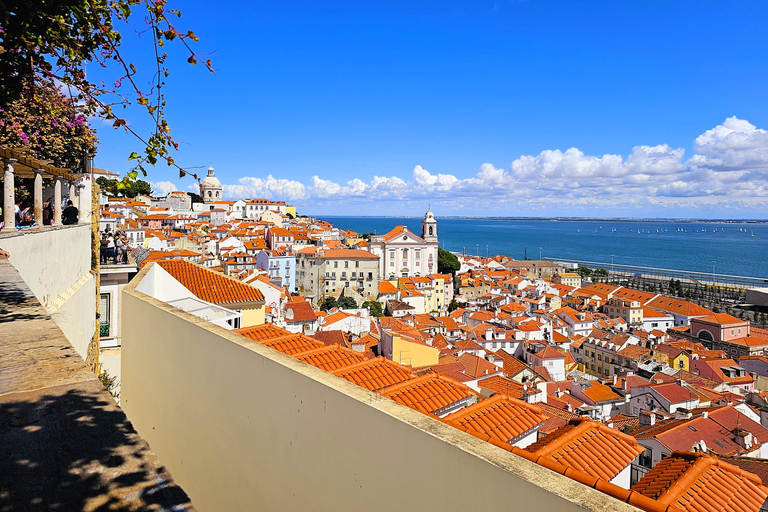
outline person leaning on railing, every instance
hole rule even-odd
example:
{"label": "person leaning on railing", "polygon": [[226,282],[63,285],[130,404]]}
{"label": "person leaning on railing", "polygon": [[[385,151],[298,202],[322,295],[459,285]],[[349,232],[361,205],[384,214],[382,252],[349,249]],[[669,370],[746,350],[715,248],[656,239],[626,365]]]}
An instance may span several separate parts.
{"label": "person leaning on railing", "polygon": [[16,225],[17,230],[29,230],[40,229],[40,225],[34,220],[30,212],[26,212],[21,222]]}
{"label": "person leaning on railing", "polygon": [[67,225],[77,224],[78,220],[79,212],[77,208],[73,206],[72,200],[67,200],[67,208],[64,209],[62,213],[62,224]]}

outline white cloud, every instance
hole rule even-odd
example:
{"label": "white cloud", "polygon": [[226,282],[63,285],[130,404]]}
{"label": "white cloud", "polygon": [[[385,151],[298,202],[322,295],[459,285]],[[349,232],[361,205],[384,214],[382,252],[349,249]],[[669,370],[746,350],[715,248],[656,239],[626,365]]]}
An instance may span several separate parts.
{"label": "white cloud", "polygon": [[739,119],[734,116],[726,119],[724,123],[702,134],[695,139],[694,146],[697,153],[689,162],[690,167],[709,168],[718,171],[728,171],[748,169],[768,169],[768,130],[758,129],[748,121]]}
{"label": "white cloud", "polygon": [[164,196],[171,192],[176,191],[177,189],[176,185],[169,181],[162,181],[158,182],[151,182],[150,184],[155,194]]}
{"label": "white cloud", "polygon": [[376,176],[367,179],[358,177],[344,183],[314,175],[308,185],[286,179],[243,177],[234,185],[223,185],[227,197],[265,197],[291,201],[310,200],[327,205],[338,205],[340,201],[356,205],[374,205],[376,201],[398,200],[405,208],[409,202],[439,201],[452,210],[475,210],[479,215],[493,208],[505,211],[514,207],[521,215],[528,211],[551,212],[567,207],[582,211],[617,208],[633,209],[717,206],[742,204],[759,205],[755,198],[768,198],[768,132],[736,117],[730,117],[722,124],[696,137],[694,144],[696,153],[684,162],[685,150],[664,144],[634,146],[626,158],[618,154],[588,155],[576,148],[545,150],[537,155],[523,155],[513,161],[507,170],[484,162],[473,176],[461,177],[453,174],[432,172],[416,164],[409,178]]}
{"label": "white cloud", "polygon": [[261,198],[285,200],[294,200],[305,199],[310,197],[304,184],[295,180],[281,179],[276,179],[272,175],[268,175],[265,179],[253,177],[243,177],[239,179],[237,185],[222,185],[223,192],[225,197],[236,198]]}

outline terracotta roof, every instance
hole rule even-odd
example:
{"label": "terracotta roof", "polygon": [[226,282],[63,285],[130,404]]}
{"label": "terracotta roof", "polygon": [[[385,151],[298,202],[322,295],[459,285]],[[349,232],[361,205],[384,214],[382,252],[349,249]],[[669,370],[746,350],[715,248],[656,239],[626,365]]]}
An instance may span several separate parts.
{"label": "terracotta roof", "polygon": [[374,359],[363,361],[341,369],[333,371],[334,374],[371,391],[378,391],[387,387],[395,385],[413,378],[413,373],[403,366],[382,357],[378,357]]}
{"label": "terracotta roof", "polygon": [[465,373],[476,379],[482,377],[502,372],[503,369],[490,362],[471,353],[465,353],[459,357],[459,362],[463,365]]}
{"label": "terracotta roof", "polygon": [[261,342],[265,345],[288,355],[295,356],[324,347],[321,343],[302,334],[293,334],[286,336],[265,340]]}
{"label": "terracotta roof", "polygon": [[548,345],[547,344],[542,350],[535,354],[538,357],[544,359],[565,359],[565,354],[555,349]]}
{"label": "terracotta roof", "polygon": [[527,403],[504,395],[498,394],[491,398],[475,404],[454,413],[445,418],[446,423],[479,437],[489,437],[505,443],[513,443],[521,437],[545,422],[550,417],[543,413],[539,407]]}
{"label": "terracotta roof", "polygon": [[[312,308],[311,303],[304,301],[300,302],[293,302],[286,304],[286,321],[293,321],[297,322],[312,321],[316,320],[317,316]],[[287,314],[289,311],[293,313],[293,317],[289,318]]]}
{"label": "terracotta roof", "polygon": [[342,346],[347,346],[347,338],[342,331],[338,330],[334,330],[330,331],[320,331],[313,334],[309,336],[321,342],[327,346],[335,344]]}
{"label": "terracotta roof", "polygon": [[644,450],[634,438],[593,420],[576,419],[524,449],[539,458],[549,458],[561,464],[583,472],[591,476],[609,481],[625,468]]}
{"label": "terracotta roof", "polygon": [[645,305],[647,305],[655,309],[667,312],[680,314],[686,316],[707,316],[715,314],[711,311],[686,300],[663,296],[658,296]]}
{"label": "terracotta roof", "polygon": [[347,249],[328,249],[314,246],[301,249],[296,254],[313,255],[320,258],[331,259],[378,259],[379,257],[365,250]]}
{"label": "terracotta roof", "polygon": [[240,334],[252,340],[262,342],[274,338],[290,335],[290,331],[281,328],[273,324],[264,324],[240,329],[235,329],[233,332]]}
{"label": "terracotta roof", "polygon": [[500,393],[509,396],[513,398],[522,399],[526,396],[525,390],[523,384],[502,376],[494,376],[479,380],[477,384],[479,388],[486,389],[495,393]]}
{"label": "terracotta roof", "polygon": [[733,465],[737,466],[743,470],[750,472],[759,477],[764,485],[768,484],[768,460],[764,459],[748,457],[735,456],[717,455],[717,458]]}
{"label": "terracotta roof", "polygon": [[327,346],[323,346],[317,349],[297,355],[297,359],[304,361],[311,365],[326,371],[332,371],[346,367],[364,360],[363,354],[337,345]]}
{"label": "terracotta roof", "polygon": [[729,455],[743,452],[743,448],[733,441],[733,434],[725,429],[712,419],[701,416],[688,419],[672,419],[661,422],[655,425],[643,427],[632,433],[633,437],[640,439],[654,438],[665,446],[671,451],[690,451],[703,440],[707,449],[719,454]]}
{"label": "terracotta roof", "polygon": [[619,400],[623,398],[614,392],[609,386],[595,381],[590,381],[587,386],[582,392],[584,395],[595,403],[597,403],[614,400]]}
{"label": "terracotta roof", "polygon": [[697,319],[697,321],[704,322],[713,323],[722,325],[729,324],[744,323],[748,322],[745,320],[741,320],[731,315],[724,313],[714,313],[705,317]]}
{"label": "terracotta roof", "polygon": [[684,510],[720,512],[728,511],[749,512],[758,512],[768,496],[768,488],[763,485],[757,476],[712,456],[701,453],[677,452],[662,460],[630,489],[657,501],[664,506],[676,506]]}
{"label": "terracotta roof", "polygon": [[185,260],[163,260],[156,263],[200,299],[215,304],[224,305],[233,304],[264,303],[264,295],[258,289],[226,276],[212,271],[204,267]]}
{"label": "terracotta roof", "polygon": [[397,402],[426,414],[433,414],[464,399],[474,396],[472,390],[465,385],[450,379],[432,373],[410,380],[385,389],[381,393]]}
{"label": "terracotta roof", "polygon": [[396,294],[398,290],[393,284],[388,281],[379,281],[379,294]]}

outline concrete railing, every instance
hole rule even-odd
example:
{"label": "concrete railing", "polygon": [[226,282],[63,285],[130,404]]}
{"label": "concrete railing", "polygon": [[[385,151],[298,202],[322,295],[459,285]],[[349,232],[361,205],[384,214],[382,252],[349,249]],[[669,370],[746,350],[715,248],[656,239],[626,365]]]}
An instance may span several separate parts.
{"label": "concrete railing", "polygon": [[430,510],[628,511],[637,509],[579,483],[334,376],[135,291],[146,270],[123,290],[122,405],[132,423],[172,472],[200,511],[269,510],[359,511]]}
{"label": "concrete railing", "polygon": [[96,328],[95,302],[96,298],[96,280],[91,270],[91,224],[82,224],[62,227],[44,227],[38,230],[27,230],[0,234],[0,248],[10,252],[9,261],[14,267],[81,357],[85,358]]}

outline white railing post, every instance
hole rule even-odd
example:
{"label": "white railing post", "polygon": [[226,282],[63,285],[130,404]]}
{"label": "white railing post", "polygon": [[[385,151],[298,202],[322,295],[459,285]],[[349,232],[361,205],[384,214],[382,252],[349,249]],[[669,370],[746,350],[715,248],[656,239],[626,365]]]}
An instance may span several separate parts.
{"label": "white railing post", "polygon": [[52,226],[61,226],[62,200],[62,179],[59,175],[54,178],[54,217],[52,220]]}
{"label": "white railing post", "polygon": [[41,226],[43,225],[43,204],[42,175],[43,169],[34,169],[34,184],[33,188],[34,200],[34,221]]}
{"label": "white railing post", "polygon": [[5,159],[4,186],[4,203],[3,212],[4,226],[2,231],[5,232],[15,231],[15,206],[14,169],[13,164],[18,160],[11,158]]}

